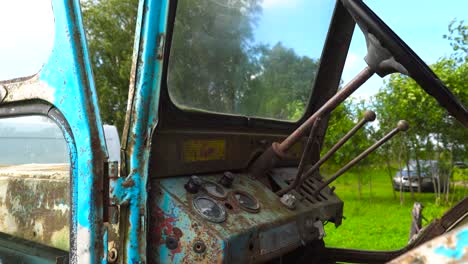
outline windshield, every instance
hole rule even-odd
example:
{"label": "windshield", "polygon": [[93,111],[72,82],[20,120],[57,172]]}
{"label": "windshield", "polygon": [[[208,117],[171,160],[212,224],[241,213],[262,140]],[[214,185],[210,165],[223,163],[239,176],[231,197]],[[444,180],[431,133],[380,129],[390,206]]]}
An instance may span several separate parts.
{"label": "windshield", "polygon": [[333,11],[335,1],[327,0],[307,1],[303,0],[183,0],[178,2],[168,72],[168,88],[171,99],[180,108],[239,115],[295,121],[302,117],[311,93],[324,43]]}

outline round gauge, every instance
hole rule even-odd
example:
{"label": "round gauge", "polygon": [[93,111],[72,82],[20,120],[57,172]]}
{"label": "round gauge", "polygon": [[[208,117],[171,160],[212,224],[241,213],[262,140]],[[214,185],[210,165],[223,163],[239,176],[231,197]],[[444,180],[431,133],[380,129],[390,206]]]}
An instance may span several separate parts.
{"label": "round gauge", "polygon": [[193,200],[193,206],[196,212],[204,218],[212,222],[220,223],[226,220],[226,213],[224,208],[216,202],[213,198],[205,196],[198,196],[200,197],[195,197]]}
{"label": "round gauge", "polygon": [[256,213],[260,210],[260,205],[257,199],[248,193],[243,191],[237,190],[236,190],[232,192],[233,200],[236,202],[238,206],[244,210],[249,212]]}
{"label": "round gauge", "polygon": [[227,194],[225,190],[221,185],[211,181],[204,181],[202,185],[203,189],[204,188],[208,195],[216,199],[224,200],[226,198]]}

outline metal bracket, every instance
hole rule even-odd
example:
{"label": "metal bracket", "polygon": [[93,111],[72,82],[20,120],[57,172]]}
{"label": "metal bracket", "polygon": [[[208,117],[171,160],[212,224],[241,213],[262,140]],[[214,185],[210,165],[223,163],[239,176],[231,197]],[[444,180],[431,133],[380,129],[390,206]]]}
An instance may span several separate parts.
{"label": "metal bracket", "polygon": [[7,95],[7,90],[3,87],[5,86],[1,86],[0,84],[0,103],[4,100]]}

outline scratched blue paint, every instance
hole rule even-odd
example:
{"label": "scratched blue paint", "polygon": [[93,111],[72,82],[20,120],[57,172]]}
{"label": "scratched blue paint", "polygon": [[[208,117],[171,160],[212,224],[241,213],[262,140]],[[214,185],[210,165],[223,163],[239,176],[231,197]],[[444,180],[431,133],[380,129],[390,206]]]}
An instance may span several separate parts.
{"label": "scratched blue paint", "polygon": [[[78,243],[88,243],[89,260],[79,255],[75,257],[78,262],[88,262],[95,263],[101,261],[105,252],[95,252],[94,248],[100,243],[106,244],[102,225],[92,224],[102,219],[102,207],[96,208],[94,204],[95,196],[99,194],[93,186],[93,181],[103,175],[96,175],[94,171],[97,162],[103,162],[96,157],[108,155],[107,154],[99,112],[97,105],[97,99],[86,44],[79,5],[79,0],[70,1],[64,0],[52,0],[53,10],[55,21],[55,37],[53,50],[47,62],[39,73],[39,79],[55,89],[53,103],[66,119],[73,135],[66,135],[69,149],[73,155],[71,155],[72,169],[71,174],[74,184],[72,192],[72,205],[76,206],[72,221],[72,229],[74,233],[80,228],[89,231],[89,237],[88,241],[82,238],[78,241],[70,241],[75,249]],[[92,135],[99,140],[99,148],[92,147],[91,140]]]}
{"label": "scratched blue paint", "polygon": [[[170,250],[165,244],[158,241],[150,247],[150,256],[155,263],[190,263],[203,262],[210,263],[214,260],[219,260],[223,261],[225,256],[226,242],[203,229],[203,222],[198,222],[194,217],[189,215],[187,211],[180,208],[185,208],[176,199],[163,189],[161,194],[157,194],[157,199],[156,206],[162,211],[163,217],[155,216],[159,220],[154,219],[150,226],[150,230],[160,232],[159,234],[150,234],[156,237],[159,236],[164,242],[170,229],[179,228],[183,233],[179,243],[179,250]],[[207,243],[207,249],[204,257],[200,256],[192,250],[192,245],[197,240],[201,240]],[[157,225],[161,228],[156,228]],[[198,256],[202,258],[197,259]]]}
{"label": "scratched blue paint", "polygon": [[103,238],[104,236],[103,243],[103,249],[104,255],[101,262],[102,264],[106,264],[107,262],[108,243],[108,230],[106,230],[108,229],[104,230],[104,234]]}
{"label": "scratched blue paint", "polygon": [[132,100],[132,111],[137,114],[132,117],[129,135],[127,139],[127,153],[131,153],[128,159],[128,169],[130,173],[127,180],[133,180],[133,185],[124,189],[121,185],[124,180],[119,179],[113,186],[113,196],[121,202],[129,201],[129,225],[128,236],[125,243],[127,263],[146,262],[146,229],[147,193],[146,188],[148,180],[148,167],[149,145],[150,135],[157,122],[162,61],[158,60],[156,53],[159,35],[165,33],[166,27],[168,0],[141,0],[139,7],[135,43],[133,66],[136,70],[135,75],[134,92]]}
{"label": "scratched blue paint", "polygon": [[436,248],[434,251],[437,254],[442,255],[448,258],[457,260],[461,260],[462,257],[467,253],[466,251],[468,247],[468,228],[465,228],[461,230],[456,235],[456,243],[455,248],[451,248],[446,246],[441,246]]}

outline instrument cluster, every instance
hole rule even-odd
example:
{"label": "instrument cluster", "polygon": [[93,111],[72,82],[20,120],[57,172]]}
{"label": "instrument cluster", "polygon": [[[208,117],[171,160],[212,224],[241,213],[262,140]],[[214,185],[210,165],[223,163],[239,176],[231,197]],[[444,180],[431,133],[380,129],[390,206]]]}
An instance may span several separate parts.
{"label": "instrument cluster", "polygon": [[208,221],[216,223],[221,223],[225,221],[229,214],[229,212],[235,212],[241,210],[250,213],[258,213],[261,207],[258,199],[248,192],[241,190],[232,188],[232,184],[234,179],[233,174],[229,172],[225,172],[217,181],[203,179],[197,176],[191,176],[187,183],[183,186],[188,192],[194,194],[192,201],[192,205],[195,212]]}

